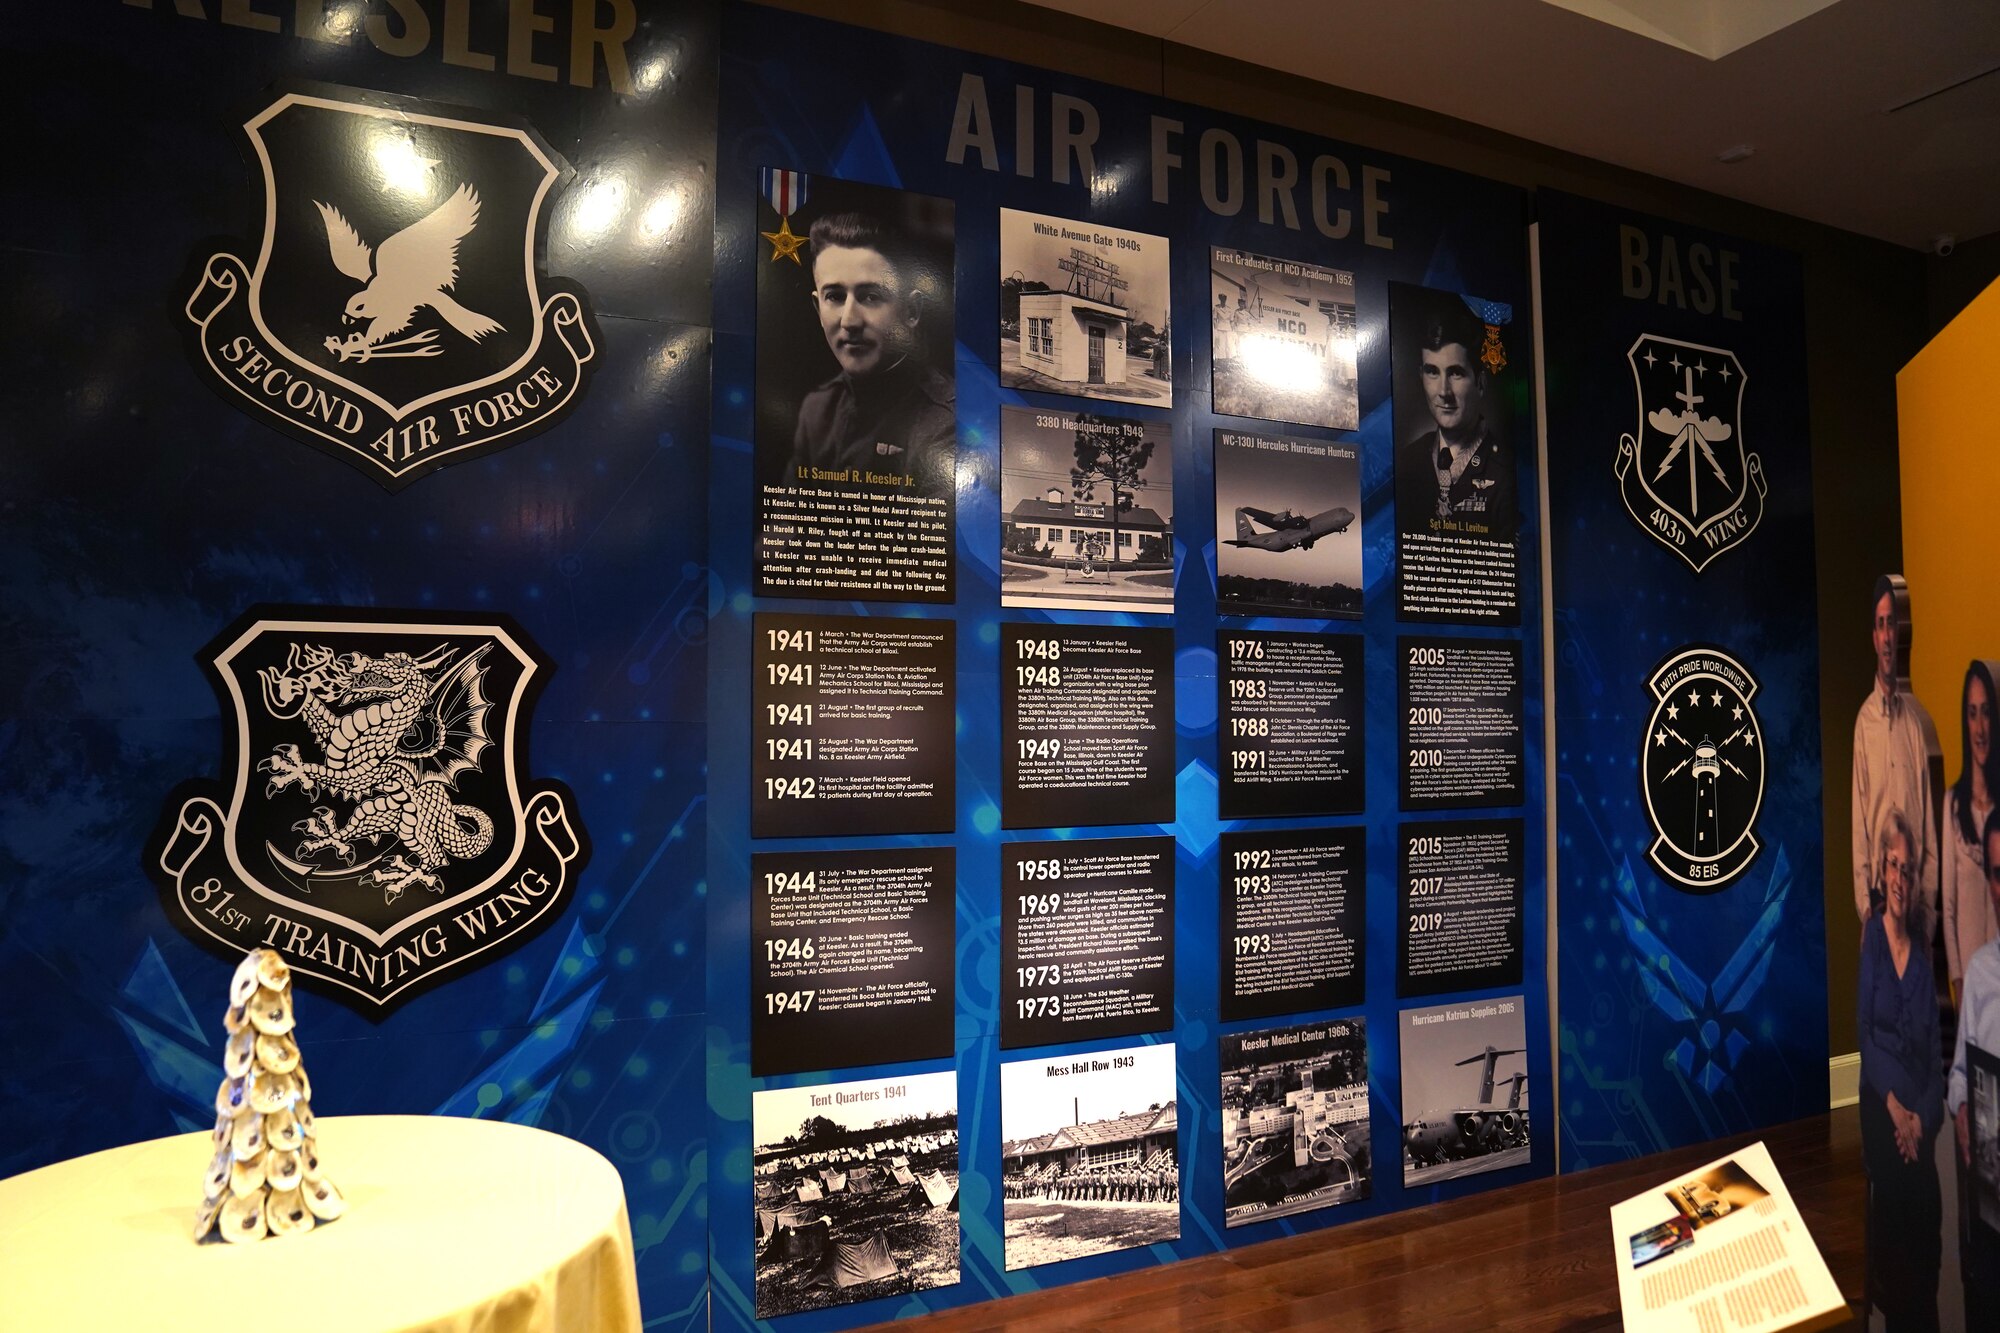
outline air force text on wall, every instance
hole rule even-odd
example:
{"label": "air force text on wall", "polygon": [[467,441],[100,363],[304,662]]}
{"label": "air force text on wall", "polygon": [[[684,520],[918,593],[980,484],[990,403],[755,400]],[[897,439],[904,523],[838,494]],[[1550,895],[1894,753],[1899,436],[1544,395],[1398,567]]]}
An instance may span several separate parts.
{"label": "air force text on wall", "polygon": [[[1208,212],[1231,217],[1249,212],[1261,222],[1341,240],[1354,236],[1370,246],[1393,250],[1389,168],[1363,162],[1355,166],[1330,152],[1303,157],[1286,144],[1262,138],[1249,141],[1220,126],[1191,130],[1183,120],[1156,114],[1149,117],[1150,198],[1160,205],[1174,202],[1176,189],[1194,188]],[[1004,134],[1015,175],[1031,179],[1044,171],[1052,183],[1089,185],[1096,175],[1096,150],[1104,128],[1097,107],[1084,98],[1019,84],[1014,87],[1011,123],[996,121],[985,78],[969,72],[962,74],[944,156],[948,163],[1000,172]]]}

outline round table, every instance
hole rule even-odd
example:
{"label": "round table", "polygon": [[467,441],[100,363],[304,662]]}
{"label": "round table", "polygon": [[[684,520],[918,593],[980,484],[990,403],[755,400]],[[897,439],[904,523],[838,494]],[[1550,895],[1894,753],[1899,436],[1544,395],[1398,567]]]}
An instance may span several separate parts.
{"label": "round table", "polygon": [[98,1152],[0,1181],[0,1319],[9,1333],[45,1330],[214,1330],[251,1321],[294,1333],[375,1333],[378,1329],[500,1333],[640,1329],[633,1249],[620,1177],[603,1156],[567,1138],[502,1122],[427,1116],[320,1117],[316,1135],[325,1172],[347,1197],[348,1213],[303,1235],[242,1244],[192,1242],[190,1233],[212,1147],[207,1131]]}

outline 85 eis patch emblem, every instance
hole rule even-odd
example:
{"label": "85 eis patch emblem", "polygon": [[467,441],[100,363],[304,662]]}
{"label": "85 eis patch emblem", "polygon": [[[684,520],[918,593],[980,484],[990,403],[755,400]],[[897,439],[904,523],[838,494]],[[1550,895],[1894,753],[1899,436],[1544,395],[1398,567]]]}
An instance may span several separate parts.
{"label": "85 eis patch emblem", "polygon": [[1657,667],[1648,685],[1656,703],[1642,742],[1641,781],[1647,815],[1656,837],[1647,854],[1655,868],[1682,889],[1705,894],[1726,887],[1745,871],[1761,849],[1755,831],[1766,782],[1763,739],[1753,703],[1759,684],[1745,667],[1719,648],[1695,645],[1681,649]]}
{"label": "85 eis patch emblem", "polygon": [[528,779],[525,747],[533,703],[548,667],[520,630],[510,624],[323,609],[253,613],[203,654],[220,699],[230,751],[225,781],[187,783],[148,848],[146,863],[176,924],[235,953],[262,946],[278,950],[296,971],[330,983],[336,994],[364,1012],[382,1012],[453,968],[493,958],[555,918],[587,859],[588,845],[561,784]]}
{"label": "85 eis patch emblem", "polygon": [[264,228],[254,261],[226,249],[202,257],[185,309],[191,352],[202,375],[243,410],[367,471],[392,490],[444,465],[517,442],[553,424],[576,405],[597,345],[588,300],[581,287],[542,278],[543,206],[571,169],[530,130],[370,92],[282,94],[244,124],[264,188]]}

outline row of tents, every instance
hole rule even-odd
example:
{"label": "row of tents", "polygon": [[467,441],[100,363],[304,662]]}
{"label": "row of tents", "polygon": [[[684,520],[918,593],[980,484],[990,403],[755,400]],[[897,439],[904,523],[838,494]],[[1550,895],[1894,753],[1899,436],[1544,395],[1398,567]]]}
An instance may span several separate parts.
{"label": "row of tents", "polygon": [[[901,1185],[902,1197],[888,1201],[894,1206],[929,1209],[936,1208],[955,1210],[959,1207],[957,1187],[939,1171],[934,1171],[913,1176]],[[755,1208],[758,1240],[766,1242],[773,1240],[785,1228],[806,1225],[816,1220],[825,1221],[824,1217],[796,1207],[768,1207],[759,1205]],[[872,1185],[862,1193],[873,1194],[885,1192],[882,1188]],[[816,1194],[812,1199],[801,1198],[801,1203],[818,1202],[825,1196]],[[849,1173],[848,1193],[855,1192],[852,1183],[853,1173]]]}
{"label": "row of tents", "polygon": [[[843,1289],[901,1275],[884,1231],[879,1229],[862,1239],[850,1240],[833,1237],[831,1217],[796,1208],[772,1209],[756,1208],[759,1261],[784,1263],[802,1259],[817,1260],[805,1285]],[[911,1206],[957,1210],[957,1188],[937,1170],[912,1178],[906,1202]]]}
{"label": "row of tents", "polygon": [[768,1177],[777,1175],[784,1170],[810,1166],[850,1164],[876,1161],[880,1157],[895,1154],[926,1154],[955,1146],[959,1140],[955,1130],[945,1130],[933,1135],[918,1135],[838,1149],[799,1153],[758,1163],[754,1169],[755,1174]]}
{"label": "row of tents", "polygon": [[[800,1203],[819,1203],[831,1195],[887,1195],[901,1190],[905,1197],[894,1202],[911,1207],[958,1208],[958,1187],[945,1179],[943,1171],[930,1171],[918,1176],[907,1164],[893,1169],[887,1177],[868,1167],[857,1167],[851,1171],[822,1171],[819,1179],[803,1179],[794,1190]],[[770,1213],[775,1216],[780,1209],[759,1206],[758,1218]]]}
{"label": "row of tents", "polygon": [[[791,1189],[800,1203],[818,1202],[830,1195],[841,1193],[866,1196],[897,1188],[907,1188],[918,1184],[920,1179],[906,1156],[896,1156],[885,1167],[858,1166],[844,1171],[822,1167],[815,1176],[808,1176],[795,1183]],[[758,1197],[764,1200],[782,1196],[783,1190],[779,1187],[759,1184]],[[940,1172],[931,1171],[930,1175],[943,1179]]]}
{"label": "row of tents", "polygon": [[[862,1240],[837,1240],[831,1234],[831,1220],[824,1216],[809,1219],[787,1215],[772,1223],[773,1228],[760,1251],[760,1258],[784,1262],[801,1259],[817,1259],[806,1285],[845,1288],[901,1274],[883,1231],[878,1230]],[[763,1210],[759,1210],[761,1231],[764,1225]]]}

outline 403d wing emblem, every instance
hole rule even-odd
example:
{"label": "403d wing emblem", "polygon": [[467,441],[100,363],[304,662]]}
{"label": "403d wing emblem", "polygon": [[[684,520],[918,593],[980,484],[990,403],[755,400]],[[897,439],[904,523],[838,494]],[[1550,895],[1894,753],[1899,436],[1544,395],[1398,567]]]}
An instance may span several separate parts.
{"label": "403d wing emblem", "polygon": [[1742,404],[1748,376],[1733,352],[1645,333],[1626,352],[1637,394],[1639,421],[1635,434],[1621,436],[1614,468],[1625,505],[1637,523],[1699,573],[1711,560],[1747,540],[1762,518],[1767,486],[1759,456],[1748,452],[1743,436]]}
{"label": "403d wing emblem", "polygon": [[324,609],[253,614],[203,654],[219,696],[230,752],[225,783],[195,781],[178,793],[145,858],[175,924],[222,943],[232,955],[260,946],[279,950],[295,970],[327,982],[355,1007],[380,1012],[456,968],[492,958],[555,919],[586,859],[587,844],[561,784],[528,779],[525,746],[533,702],[548,668],[519,629],[509,624]]}
{"label": "403d wing emblem", "polygon": [[245,412],[358,466],[394,490],[437,468],[521,441],[562,419],[583,391],[597,343],[585,291],[541,276],[544,204],[571,169],[530,130],[381,94],[343,90],[281,95],[243,125],[264,185],[264,224],[254,260],[224,248],[201,257],[185,309],[191,353],[202,376]]}

